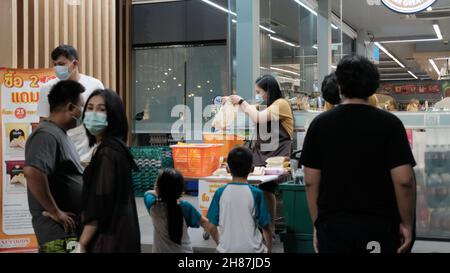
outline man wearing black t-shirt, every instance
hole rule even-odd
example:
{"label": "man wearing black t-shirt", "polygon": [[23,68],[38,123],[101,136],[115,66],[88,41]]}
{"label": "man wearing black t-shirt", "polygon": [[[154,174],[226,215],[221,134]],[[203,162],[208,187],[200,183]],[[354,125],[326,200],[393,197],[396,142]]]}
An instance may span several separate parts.
{"label": "man wearing black t-shirt", "polygon": [[367,98],[374,94],[379,85],[379,74],[376,67],[366,58],[357,56],[344,57],[337,68],[336,74],[343,99],[342,105],[320,115],[310,124],[304,143],[303,150],[300,162],[305,168],[305,177],[309,209],[315,225],[314,245],[317,252],[369,252],[374,251],[403,253],[411,250],[414,238],[415,200],[415,182],[412,168],[415,164],[403,124],[396,116],[368,105]]}

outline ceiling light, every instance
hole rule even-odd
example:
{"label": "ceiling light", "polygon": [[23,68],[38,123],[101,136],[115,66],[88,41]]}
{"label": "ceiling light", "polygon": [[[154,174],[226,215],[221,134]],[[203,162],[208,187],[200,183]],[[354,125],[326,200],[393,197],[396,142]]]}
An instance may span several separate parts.
{"label": "ceiling light", "polygon": [[336,25],[332,23],[331,26],[333,29],[338,30],[339,29]]}
{"label": "ceiling light", "polygon": [[[212,2],[208,0],[201,0],[205,3],[211,5],[211,6],[216,8],[224,12],[228,13],[232,15],[237,16],[237,14],[236,13],[231,11],[231,10],[226,9],[226,8]],[[260,28],[270,33],[275,34],[276,32],[268,28],[261,25],[259,25]],[[237,20],[233,19],[232,20],[233,23],[237,23]]]}
{"label": "ceiling light", "polygon": [[237,14],[219,5],[208,0],[201,0],[205,3],[210,5],[227,13],[229,13],[235,16],[237,16]]}
{"label": "ceiling light", "polygon": [[379,42],[384,44],[391,43],[399,43],[418,42],[423,42],[438,41],[443,39],[443,37],[440,29],[438,24],[433,24],[433,27],[435,31],[437,38],[433,38],[417,39],[398,40],[394,40],[380,41]]}
{"label": "ceiling light", "polygon": [[297,3],[309,11],[316,16],[317,16],[317,12],[315,11],[311,8],[299,0],[293,0]]}
{"label": "ceiling light", "polygon": [[395,78],[397,79],[393,78],[395,79],[382,79],[379,81],[410,81],[414,79],[408,78]]}
{"label": "ceiling light", "polygon": [[301,74],[297,73],[287,70],[274,67],[270,67],[271,70],[273,70],[286,73],[291,74],[297,76],[301,76],[299,75]]}
{"label": "ceiling light", "polygon": [[427,8],[427,11],[430,12],[434,9],[430,6],[430,7]]}
{"label": "ceiling light", "polygon": [[382,70],[388,72],[394,72],[398,71],[401,72],[405,69],[404,68],[398,67],[378,67],[378,70]]}
{"label": "ceiling light", "polygon": [[261,25],[259,25],[260,28],[270,33],[275,34],[276,32],[268,28]]}
{"label": "ceiling light", "polygon": [[432,65],[439,77],[441,75],[439,70],[434,60],[433,59],[429,59],[430,64]]}
{"label": "ceiling light", "polygon": [[436,35],[440,41],[441,40],[443,39],[441,31],[441,29],[440,29],[438,24],[434,24],[433,26],[435,33],[436,31]]}
{"label": "ceiling light", "polygon": [[270,36],[270,40],[271,39],[278,42],[283,43],[292,47],[301,47],[299,46],[294,44],[286,41],[280,38],[272,36]]}
{"label": "ceiling light", "polygon": [[391,76],[404,75],[408,75],[408,73],[381,73],[381,76]]}
{"label": "ceiling light", "polygon": [[405,68],[405,65],[404,65],[396,58],[385,48],[378,42],[375,42],[375,45],[380,49],[393,60],[403,68]]}
{"label": "ceiling light", "polygon": [[443,39],[441,38],[430,38],[426,39],[419,39],[401,40],[395,40],[381,41],[379,42],[385,44],[394,43],[402,43],[419,42],[425,42],[438,41]]}
{"label": "ceiling light", "polygon": [[415,74],[410,71],[407,72],[416,79],[418,79],[418,78]]}

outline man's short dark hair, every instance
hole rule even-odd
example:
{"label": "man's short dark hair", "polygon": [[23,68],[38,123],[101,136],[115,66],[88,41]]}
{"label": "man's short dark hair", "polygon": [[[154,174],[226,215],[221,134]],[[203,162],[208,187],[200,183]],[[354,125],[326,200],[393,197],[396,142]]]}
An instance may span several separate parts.
{"label": "man's short dark hair", "polygon": [[380,75],[375,65],[368,59],[362,56],[345,56],[340,62],[335,73],[339,84],[341,93],[347,98],[355,98],[366,99],[375,93],[379,86]]}
{"label": "man's short dark hair", "polygon": [[321,92],[322,90],[322,96],[325,101],[333,105],[338,105],[341,101],[337,79],[335,73],[331,73],[325,77],[322,83]]}
{"label": "man's short dark hair", "polygon": [[[78,105],[80,96],[86,89],[79,83],[75,81],[67,80],[65,81],[61,81],[54,85],[48,95],[48,100],[50,107],[50,111],[51,113],[57,110],[58,108],[63,107],[70,103],[75,104],[73,105]],[[40,99],[45,99],[44,97]]]}
{"label": "man's short dark hair", "polygon": [[67,45],[60,45],[52,51],[51,56],[52,60],[55,61],[60,57],[63,56],[68,59],[72,61],[75,60],[79,60],[77,51],[76,50],[73,46]]}
{"label": "man's short dark hair", "polygon": [[248,148],[242,147],[237,147],[229,152],[227,160],[230,171],[233,177],[247,178],[252,170],[253,166],[253,157],[252,153]]}

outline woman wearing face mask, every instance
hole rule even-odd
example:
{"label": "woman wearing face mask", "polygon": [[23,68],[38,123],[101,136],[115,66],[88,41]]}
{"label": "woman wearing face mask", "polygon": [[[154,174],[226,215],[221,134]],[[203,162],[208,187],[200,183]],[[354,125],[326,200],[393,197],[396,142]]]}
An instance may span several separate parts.
{"label": "woman wearing face mask", "polygon": [[[257,136],[256,141],[252,146],[254,166],[265,166],[267,158],[281,156],[286,157],[290,157],[294,125],[292,110],[288,101],[283,98],[278,82],[272,75],[266,75],[256,80],[256,102],[260,104],[266,102],[267,107],[264,111],[259,111],[244,100],[240,96],[234,95],[228,97],[234,105],[240,105],[241,109],[257,124]],[[274,182],[260,185],[260,188],[265,192],[266,202],[272,217],[272,233],[275,229],[274,223],[276,208],[276,201],[275,192],[278,185]]]}
{"label": "woman wearing face mask", "polygon": [[140,252],[140,232],[134,194],[132,187],[131,171],[136,165],[125,143],[128,133],[128,125],[122,101],[117,94],[109,90],[95,90],[87,100],[83,117],[83,121],[88,133],[92,147],[95,143],[97,147],[90,164],[85,171],[82,198],[82,219],[84,227],[80,240],[80,251],[94,253],[121,253]]}

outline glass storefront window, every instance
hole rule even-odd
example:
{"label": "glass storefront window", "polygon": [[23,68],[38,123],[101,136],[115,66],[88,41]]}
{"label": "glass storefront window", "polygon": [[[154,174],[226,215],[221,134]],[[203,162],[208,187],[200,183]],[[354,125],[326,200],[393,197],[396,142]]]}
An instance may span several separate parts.
{"label": "glass storefront window", "polygon": [[[177,46],[150,48],[135,48],[134,53],[134,116],[132,129],[134,134],[143,134],[160,133],[169,134],[173,125],[180,117],[171,117],[172,108],[178,105],[186,105],[191,111],[191,128],[194,128],[194,97],[202,98],[202,110],[213,103],[215,97],[225,95],[227,88],[227,49],[225,45],[205,45],[203,46]],[[203,118],[201,128],[208,118]]]}

